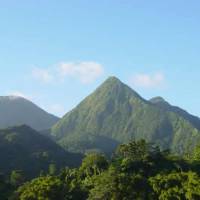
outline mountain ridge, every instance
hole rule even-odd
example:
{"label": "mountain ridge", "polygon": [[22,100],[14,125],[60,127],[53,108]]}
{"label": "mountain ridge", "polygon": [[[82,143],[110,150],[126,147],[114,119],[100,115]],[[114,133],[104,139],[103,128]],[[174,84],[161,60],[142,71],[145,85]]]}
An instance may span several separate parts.
{"label": "mountain ridge", "polygon": [[[113,141],[113,144],[127,142],[133,139],[145,139],[148,141],[153,142],[159,145],[164,149],[168,149],[169,148],[178,153],[184,153],[189,145],[195,146],[200,140],[200,120],[179,108],[172,106],[163,99],[160,98],[154,99],[154,102],[146,100],[128,86],[115,77],[110,77],[91,94],[87,97],[71,111],[64,116],[51,130],[51,135],[53,135],[56,141],[68,150],[77,150],[72,146],[82,146],[83,148],[77,151],[88,151],[88,146],[87,142],[90,143],[89,148],[96,148],[96,138],[103,137]],[[109,145],[104,140],[104,145],[107,150],[109,149]],[[112,152],[115,145],[108,151]],[[106,152],[102,145],[101,151]]]}
{"label": "mountain ridge", "polygon": [[39,131],[42,130],[47,129],[54,125],[59,119],[59,118],[45,111],[41,108],[32,102],[31,101],[19,96],[0,96],[0,128],[5,128],[19,125],[26,124]]}
{"label": "mountain ridge", "polygon": [[81,160],[81,156],[77,154],[73,154],[66,151],[49,138],[41,134],[30,127],[26,125],[20,125],[22,126],[17,126],[4,129],[0,129],[0,158],[1,160],[0,171],[8,175],[12,170],[21,170],[29,177],[33,177],[38,174],[42,171],[47,172],[50,164],[56,164],[58,168],[63,167],[69,166],[70,167],[74,166],[78,166]]}

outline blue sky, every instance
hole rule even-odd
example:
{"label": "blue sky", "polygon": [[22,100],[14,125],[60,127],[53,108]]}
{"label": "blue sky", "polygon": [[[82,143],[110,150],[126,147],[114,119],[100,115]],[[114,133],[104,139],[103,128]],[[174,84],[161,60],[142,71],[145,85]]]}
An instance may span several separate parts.
{"label": "blue sky", "polygon": [[75,106],[109,76],[114,75],[129,85],[144,97],[148,99],[154,96],[162,96],[171,103],[181,107],[196,115],[200,116],[200,94],[199,90],[200,64],[199,54],[200,50],[200,28],[199,24],[200,18],[200,2],[196,0],[187,1],[181,0],[156,1],[140,0],[68,0],[8,0],[0,2],[0,95],[15,94],[25,96],[48,111],[61,116]]}

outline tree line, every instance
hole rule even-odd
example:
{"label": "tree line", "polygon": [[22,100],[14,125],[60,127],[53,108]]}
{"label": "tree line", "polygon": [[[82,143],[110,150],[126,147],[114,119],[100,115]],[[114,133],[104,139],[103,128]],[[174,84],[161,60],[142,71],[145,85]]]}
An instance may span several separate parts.
{"label": "tree line", "polygon": [[169,150],[162,150],[154,144],[148,143],[143,139],[138,141],[131,141],[130,143],[120,145],[110,158],[100,153],[94,152],[86,154],[80,167],[76,168],[66,168],[58,170],[55,164],[50,164],[48,172],[41,172],[39,176],[31,180],[26,180],[22,171],[18,170],[11,171],[10,177],[0,176],[0,199],[5,200],[93,200],[158,200],[174,200],[178,199],[185,200],[196,200],[200,199],[200,146],[197,146],[194,151],[182,156],[173,155]]}

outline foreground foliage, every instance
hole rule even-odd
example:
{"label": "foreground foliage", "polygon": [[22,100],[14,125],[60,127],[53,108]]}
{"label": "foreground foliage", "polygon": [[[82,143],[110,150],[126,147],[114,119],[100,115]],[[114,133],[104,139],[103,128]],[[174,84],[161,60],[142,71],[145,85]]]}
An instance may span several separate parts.
{"label": "foreground foliage", "polygon": [[155,145],[147,143],[143,140],[138,141],[133,141],[127,144],[120,145],[111,158],[107,159],[104,155],[97,153],[90,153],[85,156],[80,167],[72,169],[66,168],[56,173],[55,166],[51,166],[48,174],[44,174],[28,182],[21,184],[22,176],[18,171],[11,173],[12,177],[9,182],[1,180],[0,185],[0,199],[19,200],[106,200],[173,200],[196,200],[200,199],[200,160],[198,156],[199,148],[198,146],[189,158],[187,154],[185,158],[176,157],[168,152],[170,151],[162,151]]}

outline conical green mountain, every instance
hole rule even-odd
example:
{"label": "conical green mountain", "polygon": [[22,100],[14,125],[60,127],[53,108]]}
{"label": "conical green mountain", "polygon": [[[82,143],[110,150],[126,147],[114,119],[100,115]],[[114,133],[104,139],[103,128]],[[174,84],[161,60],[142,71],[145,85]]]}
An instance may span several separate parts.
{"label": "conical green mountain", "polygon": [[80,155],[69,153],[64,150],[58,145],[53,141],[47,137],[42,135],[36,131],[25,125],[0,130],[0,158],[1,162],[0,167],[0,172],[6,173],[10,173],[11,170],[23,170],[27,177],[32,177],[36,175],[39,175],[40,171],[47,171],[50,164],[54,163],[59,167],[74,166],[78,165],[81,159]]}
{"label": "conical green mountain", "polygon": [[0,96],[0,129],[25,124],[39,131],[46,129],[48,129],[53,126],[56,122],[58,122],[59,118],[55,116],[48,113],[30,101],[24,98],[17,96]]}
{"label": "conical green mountain", "polygon": [[110,152],[115,148],[118,143],[127,142],[132,139],[139,139],[143,138],[151,142],[157,143],[164,149],[169,148],[178,153],[182,153],[194,146],[200,141],[200,120],[184,111],[167,103],[163,98],[155,98],[149,101],[144,99],[134,91],[115,77],[110,77],[93,93],[84,100],[74,109],[63,117],[52,129],[52,134],[60,144],[69,150],[76,151],[84,151],[92,149],[98,149],[105,152]]}

